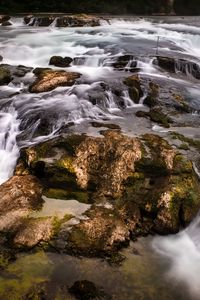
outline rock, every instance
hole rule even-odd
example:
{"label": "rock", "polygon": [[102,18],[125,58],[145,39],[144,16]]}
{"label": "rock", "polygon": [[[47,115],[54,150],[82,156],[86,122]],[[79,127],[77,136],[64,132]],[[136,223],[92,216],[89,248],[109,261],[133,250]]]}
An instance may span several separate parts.
{"label": "rock", "polygon": [[156,60],[153,62],[156,64],[160,67],[169,72],[176,73],[181,73],[186,75],[189,74],[193,76],[195,78],[199,80],[200,78],[200,69],[199,65],[194,62],[183,59],[173,59],[175,58],[157,56]]}
{"label": "rock", "polygon": [[157,56],[156,63],[157,61],[158,66],[162,68],[167,71],[174,73],[175,73],[175,69],[176,63],[174,58],[166,57]]}
{"label": "rock", "polygon": [[139,103],[140,98],[143,96],[143,92],[141,86],[140,79],[138,75],[133,75],[127,78],[123,81],[126,86],[128,86],[129,90],[129,95],[132,100],[136,103]]}
{"label": "rock", "polygon": [[3,21],[1,25],[4,26],[11,26],[13,24],[9,21],[4,21],[4,23]]}
{"label": "rock", "polygon": [[60,16],[57,20],[56,26],[59,27],[78,27],[89,26],[93,27],[96,26],[100,26],[100,20],[99,18],[84,14],[80,14],[78,15],[69,15],[61,17]]}
{"label": "rock", "polygon": [[79,14],[75,15],[71,15],[61,16],[56,18],[52,16],[37,16],[29,15],[24,18],[24,23],[29,26],[50,26],[55,20],[55,26],[58,27],[75,27],[92,26],[92,27],[96,26],[100,26],[100,19],[96,17],[84,14]]}
{"label": "rock", "polygon": [[14,238],[13,243],[19,247],[32,248],[37,245],[41,242],[48,242],[53,234],[54,226],[53,222],[53,218],[40,218],[32,219],[31,218],[21,225]]}
{"label": "rock", "polygon": [[0,24],[3,24],[1,23],[6,22],[10,20],[10,16],[6,15],[0,15]]}
{"label": "rock", "polygon": [[[122,189],[122,183],[127,177],[129,172],[134,170],[134,161],[141,159],[141,153],[140,142],[136,139],[131,139],[122,135],[117,131],[108,131],[104,133],[105,138],[97,138],[75,135],[70,136],[66,139],[52,140],[40,146],[33,147],[26,149],[23,155],[27,164],[33,173],[38,162],[39,161],[45,161],[45,167],[44,172],[46,178],[49,178],[47,185],[51,187],[60,188],[70,186],[70,185],[83,191],[91,189],[112,197],[119,195]],[[55,162],[55,154],[57,163],[52,166],[52,162]],[[51,181],[55,181],[52,187]],[[48,161],[44,158],[48,156]],[[99,176],[101,176],[101,180],[99,180]],[[56,173],[55,176],[52,172]]]}
{"label": "rock", "polygon": [[3,59],[3,56],[0,55],[0,63]]}
{"label": "rock", "polygon": [[32,286],[21,299],[24,300],[43,300],[48,299],[48,288],[49,282],[41,282]]}
{"label": "rock", "polygon": [[34,69],[33,72],[37,77],[41,75],[40,74],[47,71],[51,71],[53,69],[49,68],[40,68],[38,67]]}
{"label": "rock", "polygon": [[153,108],[155,109],[151,109],[149,112],[141,111],[137,111],[136,114],[137,117],[141,117],[150,118],[150,120],[166,128],[168,128],[170,127],[170,123],[172,123],[172,121],[168,116],[163,113],[162,112],[161,110],[157,109]]}
{"label": "rock", "polygon": [[105,127],[103,128],[113,129],[120,130],[120,126],[116,124],[108,123],[93,122],[95,121],[89,123],[94,127],[97,128]]}
{"label": "rock", "polygon": [[[71,253],[81,253],[87,255],[104,255],[117,249],[131,238],[154,232],[165,233],[173,233],[178,231],[181,226],[190,222],[200,208],[199,184],[191,163],[169,145],[167,141],[155,135],[145,135],[140,138],[132,138],[124,135],[117,130],[101,132],[105,137],[90,137],[83,135],[73,135],[65,137],[60,137],[33,147],[24,149],[18,162],[18,175],[27,171],[39,177],[45,189],[45,193],[48,197],[55,198],[69,199],[72,197],[80,201],[93,203],[95,205],[86,214],[87,218],[83,220],[68,233],[68,229],[58,239],[66,238],[66,249]],[[104,207],[104,203],[109,203],[109,207]]]}
{"label": "rock", "polygon": [[85,300],[95,299],[104,300],[111,300],[111,297],[105,293],[102,289],[96,287],[94,283],[91,282],[86,280],[81,280],[83,281],[77,281],[68,289],[70,293],[76,297],[76,299]]}
{"label": "rock", "polygon": [[128,226],[126,226],[125,220],[121,219],[120,214],[113,210],[102,206],[98,206],[92,208],[86,213],[87,219],[82,221],[77,225],[73,226],[70,232],[66,233],[67,241],[66,248],[68,252],[77,255],[95,256],[99,256],[110,255],[123,245],[126,245],[130,239],[130,234]]}
{"label": "rock", "polygon": [[27,26],[29,24],[31,20],[34,16],[32,15],[28,15],[24,17],[24,22]]}
{"label": "rock", "polygon": [[14,66],[6,64],[1,64],[0,67],[5,68],[9,71],[12,77],[23,77],[28,73],[32,71],[34,69],[31,67],[24,66],[22,65]]}
{"label": "rock", "polygon": [[11,81],[12,80],[10,70],[9,72],[8,68],[0,66],[0,85],[2,85],[10,83]]}
{"label": "rock", "polygon": [[36,17],[29,15],[31,16],[26,16],[24,19],[24,23],[29,26],[36,26],[43,27],[47,27],[51,25],[55,19],[55,17],[49,16],[40,17]]}
{"label": "rock", "polygon": [[105,60],[104,63],[105,66],[111,66],[115,69],[121,71],[125,70],[126,71],[134,72],[134,71],[138,70],[137,67],[137,62],[133,55],[124,55],[122,56],[114,57],[110,60],[109,58],[109,61]]}
{"label": "rock", "polygon": [[72,58],[68,57],[64,57],[64,58],[60,56],[52,56],[49,62],[49,65],[53,65],[57,67],[69,67],[69,66],[73,60]]}
{"label": "rock", "polygon": [[15,231],[21,223],[21,219],[26,218],[30,211],[38,210],[42,207],[43,201],[41,197],[42,195],[42,189],[36,177],[29,175],[24,176],[14,176],[6,182],[0,186],[0,216],[1,214],[0,223],[0,231]]}
{"label": "rock", "polygon": [[78,79],[81,75],[81,74],[73,72],[57,71],[51,70],[47,70],[39,73],[38,77],[34,83],[30,86],[29,91],[32,93],[38,93],[50,91],[60,86],[70,86],[74,84],[77,78]]}
{"label": "rock", "polygon": [[0,271],[6,269],[6,268],[9,264],[10,263],[15,260],[15,251],[12,249],[10,249],[9,244],[8,238],[5,234],[1,232],[0,235]]}
{"label": "rock", "polygon": [[145,98],[143,104],[146,105],[151,108],[156,106],[158,104],[159,90],[159,85],[155,83],[152,81],[150,81],[149,84],[149,88],[147,97]]}

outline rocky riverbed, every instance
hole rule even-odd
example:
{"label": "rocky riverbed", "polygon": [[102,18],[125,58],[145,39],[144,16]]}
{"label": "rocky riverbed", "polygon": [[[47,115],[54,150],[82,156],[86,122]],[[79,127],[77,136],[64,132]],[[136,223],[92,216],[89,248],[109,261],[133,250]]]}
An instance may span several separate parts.
{"label": "rocky riverbed", "polygon": [[[198,282],[191,293],[189,278],[174,270],[173,276],[165,277],[170,267],[173,238],[182,242],[181,246],[187,253],[187,244],[180,235],[185,233],[197,252],[196,225],[189,225],[200,209],[200,144],[199,125],[200,97],[199,90],[200,70],[199,57],[200,31],[193,18],[144,19],[140,18],[118,19],[84,15],[52,16],[36,16],[30,15],[23,18],[0,17],[0,53],[1,57],[0,72],[0,103],[1,107],[0,120],[0,267],[0,298],[5,299],[129,299],[159,299],[162,293],[162,299],[199,299]],[[168,237],[155,240],[152,236],[165,235],[173,234],[168,243]],[[195,255],[194,265],[198,266],[198,259]],[[170,249],[167,257],[164,249]],[[177,278],[172,285],[174,273]],[[181,267],[186,268],[184,259]],[[117,281],[120,289],[114,286]],[[200,271],[197,266],[196,275]]]}

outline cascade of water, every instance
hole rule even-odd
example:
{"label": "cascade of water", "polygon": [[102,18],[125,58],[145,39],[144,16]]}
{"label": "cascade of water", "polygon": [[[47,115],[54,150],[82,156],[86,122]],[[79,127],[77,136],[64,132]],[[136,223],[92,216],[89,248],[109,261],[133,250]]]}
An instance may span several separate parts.
{"label": "cascade of water", "polygon": [[17,113],[14,108],[10,107],[7,111],[3,112],[0,113],[0,184],[1,184],[9,178],[12,174],[18,157],[19,151],[16,140],[16,138],[19,132],[19,121],[17,118]]}
{"label": "cascade of water", "polygon": [[168,258],[171,263],[171,266],[167,274],[170,278],[174,278],[178,281],[185,283],[188,287],[192,295],[195,295],[199,300],[200,290],[199,280],[200,268],[200,238],[199,234],[200,228],[200,215],[199,213],[192,223],[184,230],[175,235],[171,235],[166,237],[155,237],[153,241],[153,247],[156,252],[163,256]]}

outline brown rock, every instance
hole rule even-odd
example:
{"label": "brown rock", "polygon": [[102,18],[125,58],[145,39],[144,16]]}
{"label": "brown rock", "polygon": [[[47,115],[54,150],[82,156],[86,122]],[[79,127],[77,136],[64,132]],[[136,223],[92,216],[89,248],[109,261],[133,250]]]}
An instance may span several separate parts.
{"label": "brown rock", "polygon": [[6,22],[10,20],[10,16],[6,15],[0,15],[0,24],[3,24],[1,23]]}
{"label": "brown rock", "polygon": [[139,103],[140,98],[143,96],[143,91],[142,91],[140,79],[138,75],[132,75],[124,80],[124,84],[128,86],[129,90],[129,95],[132,100],[136,103]]}
{"label": "brown rock", "polygon": [[69,234],[67,241],[67,248],[76,253],[88,255],[99,255],[111,252],[115,249],[116,250],[120,245],[124,244],[130,240],[130,235],[129,230],[124,221],[113,210],[102,207],[94,207],[86,213],[88,219],[83,221],[79,224],[73,227]]}
{"label": "brown rock", "polygon": [[14,239],[14,244],[18,245],[16,246],[21,246],[31,248],[37,245],[41,242],[45,242],[49,241],[53,233],[53,218],[42,218],[40,219],[29,219],[21,225]]}
{"label": "brown rock", "polygon": [[61,71],[48,70],[40,73],[39,73],[38,77],[35,82],[31,85],[29,89],[31,93],[38,93],[50,91],[60,86],[70,86],[74,84],[76,80],[77,79],[82,75],[78,73]]}
{"label": "brown rock", "polygon": [[76,14],[78,15],[64,16],[57,19],[57,23],[56,26],[59,27],[78,27],[89,26],[93,27],[96,26],[100,26],[100,19],[96,17],[84,14]]}
{"label": "brown rock", "polygon": [[22,219],[28,215],[30,211],[37,210],[41,208],[43,203],[42,197],[42,188],[39,183],[37,178],[31,175],[24,176],[14,176],[6,182],[0,186],[0,230],[6,231],[11,229],[16,230],[20,223]]}

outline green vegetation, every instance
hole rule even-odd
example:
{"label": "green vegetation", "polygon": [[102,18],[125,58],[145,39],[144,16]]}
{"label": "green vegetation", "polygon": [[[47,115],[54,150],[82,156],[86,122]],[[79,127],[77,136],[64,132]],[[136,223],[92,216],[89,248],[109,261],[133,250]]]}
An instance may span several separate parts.
{"label": "green vegetation", "polygon": [[[170,134],[171,138],[175,140],[176,139],[181,141],[184,142],[185,147],[186,149],[187,143],[190,147],[191,146],[197,149],[198,150],[200,150],[200,140],[196,140],[185,136],[177,132],[171,132]],[[187,148],[186,150],[188,150]]]}
{"label": "green vegetation", "polygon": [[[150,14],[154,13],[163,12],[168,13],[170,10],[169,6],[168,1],[164,0],[126,0],[122,1],[116,0],[110,1],[103,0],[99,1],[95,0],[84,0],[74,1],[70,0],[66,1],[56,0],[34,0],[30,1],[26,0],[19,1],[15,0],[2,0],[0,3],[0,13],[5,13],[9,14],[18,13],[43,12],[53,12],[76,13],[99,13],[122,14]],[[174,8],[177,14],[199,14],[200,12],[199,0],[175,0]]]}

